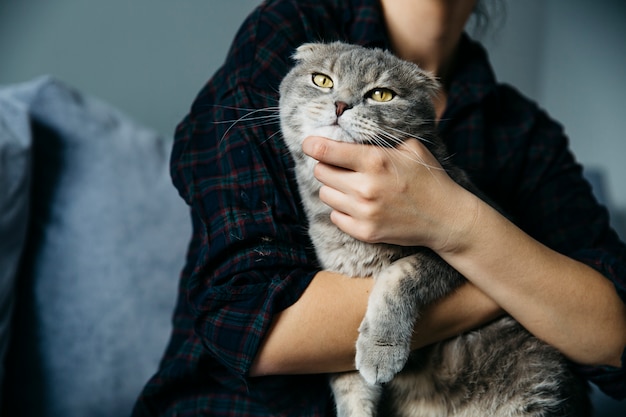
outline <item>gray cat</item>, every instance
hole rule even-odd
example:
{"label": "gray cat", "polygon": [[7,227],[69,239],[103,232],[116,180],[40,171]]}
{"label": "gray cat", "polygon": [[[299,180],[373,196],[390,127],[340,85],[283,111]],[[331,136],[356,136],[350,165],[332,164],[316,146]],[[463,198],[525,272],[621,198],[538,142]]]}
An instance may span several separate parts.
{"label": "gray cat", "polygon": [[365,317],[359,329],[356,360],[357,372],[339,374],[330,377],[339,417],[374,416],[582,416],[591,414],[585,385],[571,374],[564,359],[553,349],[532,336],[510,317],[503,318],[479,330],[410,353],[413,324],[425,305],[450,293],[465,279],[432,251],[425,248],[363,243],[340,231],[329,219],[330,210],[318,197],[320,184],[313,176],[314,160],[303,154],[301,147],[303,139],[310,135],[325,136],[337,140],[382,146],[389,152],[405,138],[412,137],[422,140],[454,180],[480,196],[462,170],[452,165],[441,140],[437,137],[432,99],[439,83],[415,65],[401,60],[389,52],[336,42],[329,44],[315,43],[301,45],[294,56],[296,64],[280,85],[280,115],[283,138],[295,161],[295,170],[302,199],[309,223],[309,232],[322,268],[355,277],[372,276],[375,280]]}

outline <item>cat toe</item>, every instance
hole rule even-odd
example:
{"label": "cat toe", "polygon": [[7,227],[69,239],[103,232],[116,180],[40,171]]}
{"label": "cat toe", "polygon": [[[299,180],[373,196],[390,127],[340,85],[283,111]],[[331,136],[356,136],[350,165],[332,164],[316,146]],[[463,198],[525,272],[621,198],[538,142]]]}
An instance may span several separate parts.
{"label": "cat toe", "polygon": [[401,345],[389,343],[384,343],[374,340],[369,340],[365,337],[360,336],[357,342],[356,365],[357,369],[368,383],[373,384],[379,384],[386,383],[392,380],[395,375],[402,370],[408,358],[409,352],[409,347]]}

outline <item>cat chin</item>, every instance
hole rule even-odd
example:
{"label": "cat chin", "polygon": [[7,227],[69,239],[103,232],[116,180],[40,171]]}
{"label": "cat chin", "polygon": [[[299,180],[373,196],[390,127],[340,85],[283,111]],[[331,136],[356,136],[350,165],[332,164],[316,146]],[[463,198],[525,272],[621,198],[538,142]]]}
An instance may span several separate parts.
{"label": "cat chin", "polygon": [[350,135],[342,128],[339,126],[325,126],[319,127],[310,130],[307,136],[316,136],[323,137],[334,140],[338,141],[347,142],[355,142],[354,138]]}

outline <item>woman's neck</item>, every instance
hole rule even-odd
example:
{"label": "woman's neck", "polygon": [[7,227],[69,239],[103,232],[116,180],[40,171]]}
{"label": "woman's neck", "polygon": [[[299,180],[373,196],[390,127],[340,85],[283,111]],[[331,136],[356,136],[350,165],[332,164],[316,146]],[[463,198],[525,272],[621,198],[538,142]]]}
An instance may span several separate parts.
{"label": "woman's neck", "polygon": [[395,54],[404,59],[413,62],[441,79],[445,80],[448,71],[453,62],[456,49],[467,21],[475,5],[476,0],[380,0],[391,44]]}

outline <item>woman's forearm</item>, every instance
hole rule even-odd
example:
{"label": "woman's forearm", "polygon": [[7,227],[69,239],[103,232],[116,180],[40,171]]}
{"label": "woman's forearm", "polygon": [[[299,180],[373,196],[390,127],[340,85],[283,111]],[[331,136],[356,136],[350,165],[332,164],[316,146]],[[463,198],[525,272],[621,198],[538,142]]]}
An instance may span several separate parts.
{"label": "woman's forearm", "polygon": [[[364,315],[373,280],[362,278],[350,278],[327,272],[319,272],[300,299],[292,306],[277,316],[260,349],[250,372],[251,376],[282,374],[292,374],[338,372],[354,370],[355,347],[359,326]],[[498,306],[473,285],[467,283],[444,299],[428,307],[416,324],[413,342],[415,348],[445,339],[488,322],[503,313]]]}
{"label": "woman's forearm", "polygon": [[371,279],[354,279],[323,271],[316,275],[298,301],[275,317],[272,326],[266,335],[250,371],[251,376],[337,372],[354,370],[355,345],[358,334],[358,327],[364,315],[372,283]]}
{"label": "woman's forearm", "polygon": [[504,311],[490,298],[469,281],[450,295],[427,307],[422,316],[415,324],[412,348],[415,349],[456,336],[460,334],[479,327],[503,315]]}
{"label": "woman's forearm", "polygon": [[556,252],[533,239],[484,203],[479,205],[477,214],[473,214],[472,225],[467,236],[456,241],[460,243],[451,250],[438,252],[442,257],[502,307],[533,334],[555,347],[571,359],[580,363],[594,365],[619,365],[626,342],[626,308],[618,296],[612,283],[590,267]]}

